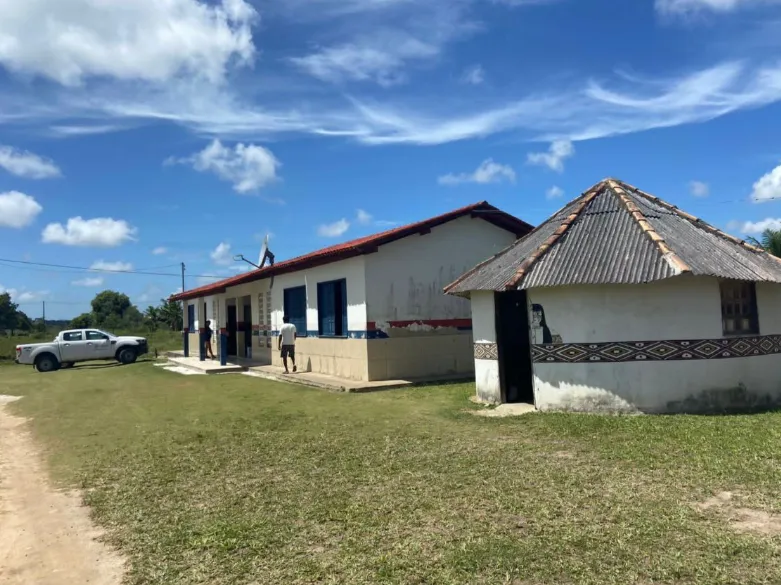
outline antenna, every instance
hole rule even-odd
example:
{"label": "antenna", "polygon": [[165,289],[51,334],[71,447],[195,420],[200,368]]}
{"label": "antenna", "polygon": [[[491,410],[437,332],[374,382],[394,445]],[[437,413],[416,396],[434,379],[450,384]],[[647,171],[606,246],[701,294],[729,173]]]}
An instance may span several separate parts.
{"label": "antenna", "polygon": [[274,255],[269,249],[269,235],[267,234],[264,239],[260,252],[258,263],[258,265],[261,269],[265,264],[267,259],[269,261],[269,266],[273,266],[274,262]]}

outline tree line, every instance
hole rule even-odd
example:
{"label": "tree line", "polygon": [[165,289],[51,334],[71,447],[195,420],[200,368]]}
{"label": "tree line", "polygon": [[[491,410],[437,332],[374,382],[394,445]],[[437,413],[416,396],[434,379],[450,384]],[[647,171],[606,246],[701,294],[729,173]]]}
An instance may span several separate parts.
{"label": "tree line", "polygon": [[130,331],[144,328],[152,331],[163,329],[178,331],[183,328],[183,320],[182,307],[180,303],[161,298],[159,306],[148,306],[143,313],[132,303],[127,295],[116,291],[106,290],[96,295],[91,304],[91,311],[78,316],[70,322],[70,326],[75,329],[88,328],[92,327],[112,331]]}
{"label": "tree line", "polygon": [[19,333],[45,332],[48,325],[56,324],[64,328],[93,328],[111,331],[136,331],[143,329],[154,331],[161,329],[180,331],[183,327],[182,304],[164,299],[156,306],[150,306],[142,313],[131,301],[127,295],[116,291],[106,290],[96,295],[91,302],[91,311],[84,313],[69,321],[45,322],[41,319],[31,320],[13,301],[9,293],[0,293],[0,334],[7,331],[12,335]]}

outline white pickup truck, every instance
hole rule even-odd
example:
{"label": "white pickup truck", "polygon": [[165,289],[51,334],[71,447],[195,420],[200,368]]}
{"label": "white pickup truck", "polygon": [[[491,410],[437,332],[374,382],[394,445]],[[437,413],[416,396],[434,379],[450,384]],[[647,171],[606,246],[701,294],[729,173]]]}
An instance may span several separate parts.
{"label": "white pickup truck", "polygon": [[74,363],[86,361],[115,359],[124,365],[134,363],[138,357],[148,352],[148,344],[146,338],[130,336],[116,336],[110,333],[94,329],[79,329],[60,332],[53,342],[47,343],[17,345],[15,362],[19,364],[34,365],[38,372],[50,372],[58,369],[71,367]]}

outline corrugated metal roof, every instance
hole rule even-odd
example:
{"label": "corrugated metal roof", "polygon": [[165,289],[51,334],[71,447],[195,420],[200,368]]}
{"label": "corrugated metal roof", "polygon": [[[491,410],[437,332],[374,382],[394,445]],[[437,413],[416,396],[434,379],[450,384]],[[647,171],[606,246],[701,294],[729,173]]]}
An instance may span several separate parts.
{"label": "corrugated metal roof", "polygon": [[482,201],[432,218],[318,250],[302,256],[276,263],[276,264],[186,291],[170,298],[175,301],[197,298],[223,292],[229,287],[259,280],[276,275],[288,273],[374,252],[378,246],[390,243],[417,233],[421,233],[464,216],[472,216],[489,222],[518,236],[524,235],[532,230],[532,226],[522,220],[502,211],[486,202]]}
{"label": "corrugated metal roof", "polygon": [[608,179],[599,183],[568,204],[536,229],[493,258],[479,265],[445,289],[447,293],[464,295],[473,290],[499,290],[584,284],[625,284],[650,282],[685,273],[743,280],[781,282],[781,261],[638,189],[620,181]]}

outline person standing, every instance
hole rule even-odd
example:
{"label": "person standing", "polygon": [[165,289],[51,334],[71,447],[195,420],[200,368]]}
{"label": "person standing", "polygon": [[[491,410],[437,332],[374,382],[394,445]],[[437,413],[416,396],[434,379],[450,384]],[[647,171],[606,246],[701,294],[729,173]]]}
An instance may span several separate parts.
{"label": "person standing", "polygon": [[286,374],[289,373],[287,360],[290,356],[293,368],[293,372],[297,371],[295,360],[295,342],[297,335],[297,330],[294,324],[289,322],[289,318],[286,314],[283,318],[283,325],[281,329],[278,343]]}
{"label": "person standing", "polygon": [[205,324],[206,325],[203,336],[203,341],[205,349],[204,351],[205,355],[210,357],[212,360],[216,359],[212,347],[212,339],[213,331],[211,328],[211,321],[207,320]]}

